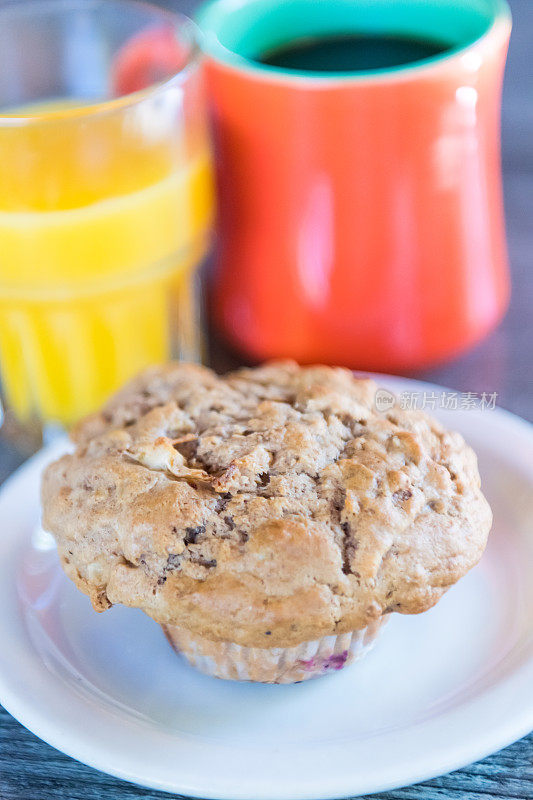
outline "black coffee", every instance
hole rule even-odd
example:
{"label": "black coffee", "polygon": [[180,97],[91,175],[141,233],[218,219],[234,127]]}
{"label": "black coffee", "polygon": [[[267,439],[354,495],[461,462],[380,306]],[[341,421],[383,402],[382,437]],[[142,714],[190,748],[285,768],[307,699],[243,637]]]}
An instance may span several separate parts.
{"label": "black coffee", "polygon": [[297,39],[262,54],[256,60],[265,65],[291,70],[325,72],[353,72],[395,67],[419,61],[443,53],[451,46],[439,41],[392,35],[388,36],[375,34],[345,34],[343,35],[332,35],[316,38],[305,38]]}

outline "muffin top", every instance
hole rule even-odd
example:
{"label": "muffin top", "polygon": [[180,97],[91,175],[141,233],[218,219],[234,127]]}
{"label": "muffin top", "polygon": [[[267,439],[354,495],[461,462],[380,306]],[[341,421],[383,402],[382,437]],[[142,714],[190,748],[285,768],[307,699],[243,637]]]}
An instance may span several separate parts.
{"label": "muffin top", "polygon": [[55,535],[64,570],[100,612],[116,602],[140,608],[160,623],[176,625],[209,638],[257,647],[289,646],[326,635],[353,631],[389,612],[416,613],[427,609],[481,558],[491,523],[491,511],[481,492],[475,455],[459,434],[445,431],[438,422],[423,413],[396,408],[380,414],[374,406],[376,384],[337,367],[302,367],[284,361],[220,376],[203,367],[179,363],[148,369],[112,398],[103,411],[84,420],[73,433],[76,449],[49,466],[43,476],[43,525]]}

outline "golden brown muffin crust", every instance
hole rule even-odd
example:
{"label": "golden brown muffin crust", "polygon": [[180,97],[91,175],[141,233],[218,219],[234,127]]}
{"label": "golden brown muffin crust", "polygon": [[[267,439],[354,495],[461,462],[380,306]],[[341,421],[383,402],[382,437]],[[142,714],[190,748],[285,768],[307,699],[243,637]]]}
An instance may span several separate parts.
{"label": "golden brown muffin crust", "polygon": [[475,455],[458,434],[445,431],[439,423],[423,413],[398,409],[382,414],[374,406],[376,385],[339,368],[303,367],[284,361],[219,377],[206,368],[178,363],[149,369],[118,393],[101,412],[80,423],[73,435],[77,450],[46,468],[42,492],[44,526],[55,535],[64,570],[100,611],[114,602],[141,608],[160,623],[177,625],[215,640],[229,640],[245,646],[288,646],[325,635],[356,630],[387,612],[418,613],[428,608],[480,559],[492,521],[489,506],[481,493]]}

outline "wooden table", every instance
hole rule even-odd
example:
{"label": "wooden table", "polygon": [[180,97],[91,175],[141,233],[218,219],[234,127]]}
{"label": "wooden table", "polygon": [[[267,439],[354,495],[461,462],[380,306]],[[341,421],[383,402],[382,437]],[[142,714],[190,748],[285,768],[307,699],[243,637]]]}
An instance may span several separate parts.
{"label": "wooden table", "polygon": [[[507,222],[514,291],[509,312],[501,327],[475,350],[451,364],[427,371],[416,376],[464,391],[497,393],[500,405],[530,420],[533,416],[533,43],[533,0],[510,0],[515,20],[504,94],[503,155]],[[0,707],[0,800],[165,800],[168,795],[135,787],[83,766],[46,745],[23,728]],[[434,780],[381,795],[382,800],[436,799],[485,800],[504,798],[511,800],[533,800],[533,735],[474,765]],[[0,442],[0,481],[20,463],[20,456],[5,442]],[[213,340],[213,360],[218,369],[235,365],[235,359]],[[172,4],[190,12],[196,4],[195,0],[178,0]]]}

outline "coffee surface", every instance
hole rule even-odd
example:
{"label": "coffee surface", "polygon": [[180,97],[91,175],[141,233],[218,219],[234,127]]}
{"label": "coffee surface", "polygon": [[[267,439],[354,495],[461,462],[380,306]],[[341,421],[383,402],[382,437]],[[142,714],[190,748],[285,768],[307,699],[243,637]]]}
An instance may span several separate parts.
{"label": "coffee surface", "polygon": [[391,35],[365,34],[345,34],[311,38],[294,39],[278,47],[265,52],[255,59],[265,65],[291,70],[321,72],[354,72],[395,67],[415,62],[435,56],[448,50],[450,46],[444,43],[426,39]]}

